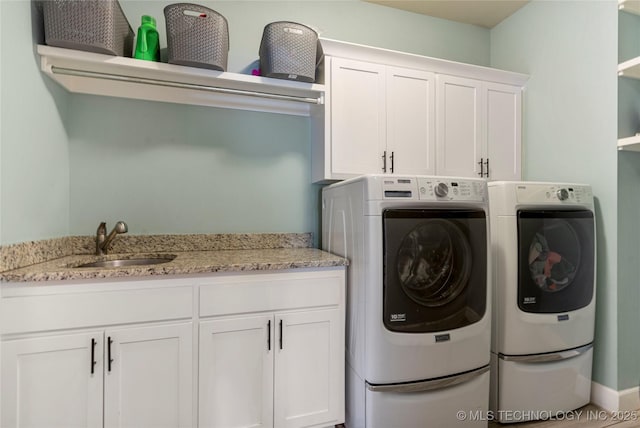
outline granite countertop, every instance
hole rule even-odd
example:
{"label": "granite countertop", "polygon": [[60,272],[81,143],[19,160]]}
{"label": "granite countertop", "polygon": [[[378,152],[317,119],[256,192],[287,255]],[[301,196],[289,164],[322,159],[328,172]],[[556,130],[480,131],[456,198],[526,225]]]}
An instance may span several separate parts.
{"label": "granite countertop", "polygon": [[[57,240],[41,241],[0,248],[3,269],[0,273],[0,280],[7,282],[21,282],[71,280],[169,275],[183,275],[222,272],[275,270],[289,269],[346,266],[348,260],[311,247],[311,234],[255,234],[227,235],[195,235],[131,236],[128,241],[118,236],[119,246],[107,255],[99,256],[90,253],[92,237],[65,238],[68,242],[62,243]],[[106,267],[77,267],[82,264],[102,260],[141,258],[156,258],[163,256],[176,256],[173,260],[159,264],[136,266]]]}

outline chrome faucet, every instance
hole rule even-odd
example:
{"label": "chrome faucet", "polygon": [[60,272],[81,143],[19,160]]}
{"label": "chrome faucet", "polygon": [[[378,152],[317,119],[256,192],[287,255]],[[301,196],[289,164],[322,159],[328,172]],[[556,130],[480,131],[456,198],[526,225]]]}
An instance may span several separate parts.
{"label": "chrome faucet", "polygon": [[122,221],[118,221],[111,232],[107,236],[106,231],[106,222],[101,222],[97,229],[96,238],[96,255],[102,255],[107,254],[110,245],[117,234],[127,233],[128,229],[126,223]]}

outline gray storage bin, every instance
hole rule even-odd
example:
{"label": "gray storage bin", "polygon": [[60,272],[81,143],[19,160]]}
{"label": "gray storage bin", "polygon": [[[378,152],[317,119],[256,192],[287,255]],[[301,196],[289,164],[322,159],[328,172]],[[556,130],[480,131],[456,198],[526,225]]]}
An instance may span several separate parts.
{"label": "gray storage bin", "polygon": [[97,53],[130,57],[132,56],[134,33],[117,0],[48,0],[43,2],[43,8],[45,39],[47,45],[93,52]]}
{"label": "gray storage bin", "polygon": [[312,29],[299,23],[280,21],[271,23],[265,26],[259,50],[261,75],[269,77],[307,82],[314,82],[317,67],[322,57],[322,52],[317,33]]}
{"label": "gray storage bin", "polygon": [[228,24],[225,17],[213,10],[199,5],[187,3],[179,3],[166,6],[164,12],[166,22],[168,63],[224,71],[227,67],[229,44]]}

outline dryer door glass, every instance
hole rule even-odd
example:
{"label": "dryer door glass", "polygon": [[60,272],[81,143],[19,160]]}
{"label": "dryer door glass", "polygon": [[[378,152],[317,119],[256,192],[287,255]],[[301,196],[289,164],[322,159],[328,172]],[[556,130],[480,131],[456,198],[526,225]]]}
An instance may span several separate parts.
{"label": "dryer door glass", "polygon": [[586,306],[591,302],[594,290],[594,267],[595,257],[593,212],[583,210],[577,211],[523,210],[518,212],[518,280],[518,306],[522,311],[537,313],[556,313],[576,310]]}
{"label": "dryer door glass", "polygon": [[484,211],[445,210],[388,209],[383,212],[384,244],[384,264],[383,268],[384,286],[383,313],[384,323],[388,330],[407,332],[435,332],[457,328],[477,322],[484,315],[486,303],[486,217]]}

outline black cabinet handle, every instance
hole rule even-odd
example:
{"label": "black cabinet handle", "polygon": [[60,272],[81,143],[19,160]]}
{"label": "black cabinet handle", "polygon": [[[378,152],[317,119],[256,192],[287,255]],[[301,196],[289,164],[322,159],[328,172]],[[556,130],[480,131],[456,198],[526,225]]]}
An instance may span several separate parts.
{"label": "black cabinet handle", "polygon": [[392,174],[394,171],[394,153],[392,150],[390,157],[391,164],[390,171]]}
{"label": "black cabinet handle", "polygon": [[487,158],[485,162],[486,172],[486,176],[488,179],[489,175],[489,158]]}
{"label": "black cabinet handle", "polygon": [[111,370],[112,362],[114,361],[111,357],[111,346],[113,342],[113,341],[109,335],[108,340],[107,354],[108,368],[108,372],[112,371]]}
{"label": "black cabinet handle", "polygon": [[387,152],[385,151],[384,150],[382,157],[383,161],[383,165],[382,170],[386,173],[387,168],[386,164],[386,160],[387,156],[386,157]]}
{"label": "black cabinet handle", "polygon": [[283,323],[282,319],[280,319],[279,324],[279,329],[280,333],[279,338],[279,344],[281,351],[283,348]]}
{"label": "black cabinet handle", "polygon": [[270,352],[271,348],[271,340],[270,325],[271,323],[269,319],[268,321],[267,327],[268,331],[268,349]]}
{"label": "black cabinet handle", "polygon": [[95,359],[95,348],[97,343],[94,337],[91,340],[91,360],[90,373],[94,375],[95,367],[97,363]]}
{"label": "black cabinet handle", "polygon": [[484,165],[483,158],[480,158],[482,159],[478,162],[479,166],[480,164],[481,170],[478,174],[480,177],[484,177]]}

